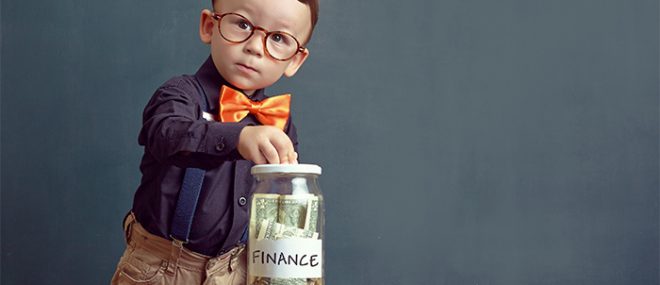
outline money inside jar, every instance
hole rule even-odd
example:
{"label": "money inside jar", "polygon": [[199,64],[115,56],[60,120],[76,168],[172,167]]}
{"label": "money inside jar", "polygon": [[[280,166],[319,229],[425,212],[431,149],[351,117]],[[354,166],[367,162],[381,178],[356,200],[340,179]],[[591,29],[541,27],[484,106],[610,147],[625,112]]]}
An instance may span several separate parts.
{"label": "money inside jar", "polygon": [[[261,175],[257,173],[257,185],[251,200],[250,210],[248,256],[248,285],[296,285],[323,284],[322,213],[322,197],[319,191],[309,190],[308,179],[303,178],[307,173],[298,173],[274,175]],[[269,193],[258,193],[266,188]],[[265,187],[259,187],[259,183],[266,183]],[[314,173],[314,177],[321,173],[319,168],[318,174]]]}

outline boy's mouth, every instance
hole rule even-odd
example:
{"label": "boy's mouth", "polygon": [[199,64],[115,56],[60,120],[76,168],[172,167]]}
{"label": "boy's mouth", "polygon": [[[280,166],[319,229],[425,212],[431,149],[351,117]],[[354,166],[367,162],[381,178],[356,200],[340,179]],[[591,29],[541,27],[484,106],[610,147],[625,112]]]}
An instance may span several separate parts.
{"label": "boy's mouth", "polygon": [[239,70],[241,70],[247,72],[259,72],[256,69],[248,65],[240,63],[235,64],[238,66]]}

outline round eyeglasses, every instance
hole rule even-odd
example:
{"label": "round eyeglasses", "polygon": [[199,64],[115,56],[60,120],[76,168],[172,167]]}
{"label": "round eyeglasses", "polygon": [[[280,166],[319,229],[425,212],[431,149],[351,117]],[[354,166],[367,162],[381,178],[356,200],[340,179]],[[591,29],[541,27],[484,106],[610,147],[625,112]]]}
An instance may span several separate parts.
{"label": "round eyeglasses", "polygon": [[268,31],[261,27],[254,25],[242,15],[235,13],[226,13],[222,14],[214,13],[212,17],[218,21],[218,29],[222,37],[226,40],[233,43],[241,43],[246,41],[254,34],[255,30],[262,30],[266,35],[263,39],[264,51],[271,57],[280,61],[285,61],[294,57],[297,53],[306,50],[293,35],[280,31]]}

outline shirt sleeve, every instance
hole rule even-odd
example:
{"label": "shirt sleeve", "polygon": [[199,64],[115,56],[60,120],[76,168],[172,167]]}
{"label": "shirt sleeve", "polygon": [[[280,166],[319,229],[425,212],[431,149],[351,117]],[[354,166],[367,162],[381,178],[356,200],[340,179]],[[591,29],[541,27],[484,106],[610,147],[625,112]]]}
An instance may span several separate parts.
{"label": "shirt sleeve", "polygon": [[145,108],[143,116],[143,124],[138,140],[140,145],[145,146],[145,151],[152,155],[155,159],[161,162],[170,163],[182,168],[189,167],[208,169],[219,166],[223,161],[240,159],[237,149],[237,145],[239,134],[244,126],[237,123],[223,123],[207,121],[202,118],[202,111],[197,99],[192,98],[192,96],[201,96],[193,91],[179,85],[169,85],[159,88]]}

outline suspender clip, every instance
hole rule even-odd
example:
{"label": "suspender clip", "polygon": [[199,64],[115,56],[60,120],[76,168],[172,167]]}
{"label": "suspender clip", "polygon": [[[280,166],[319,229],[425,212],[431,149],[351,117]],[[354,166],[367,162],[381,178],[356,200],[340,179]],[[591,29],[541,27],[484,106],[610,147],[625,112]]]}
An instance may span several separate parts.
{"label": "suspender clip", "polygon": [[184,241],[174,237],[171,233],[169,236],[176,245],[180,247],[183,247],[183,245],[188,243],[190,241],[187,239]]}

